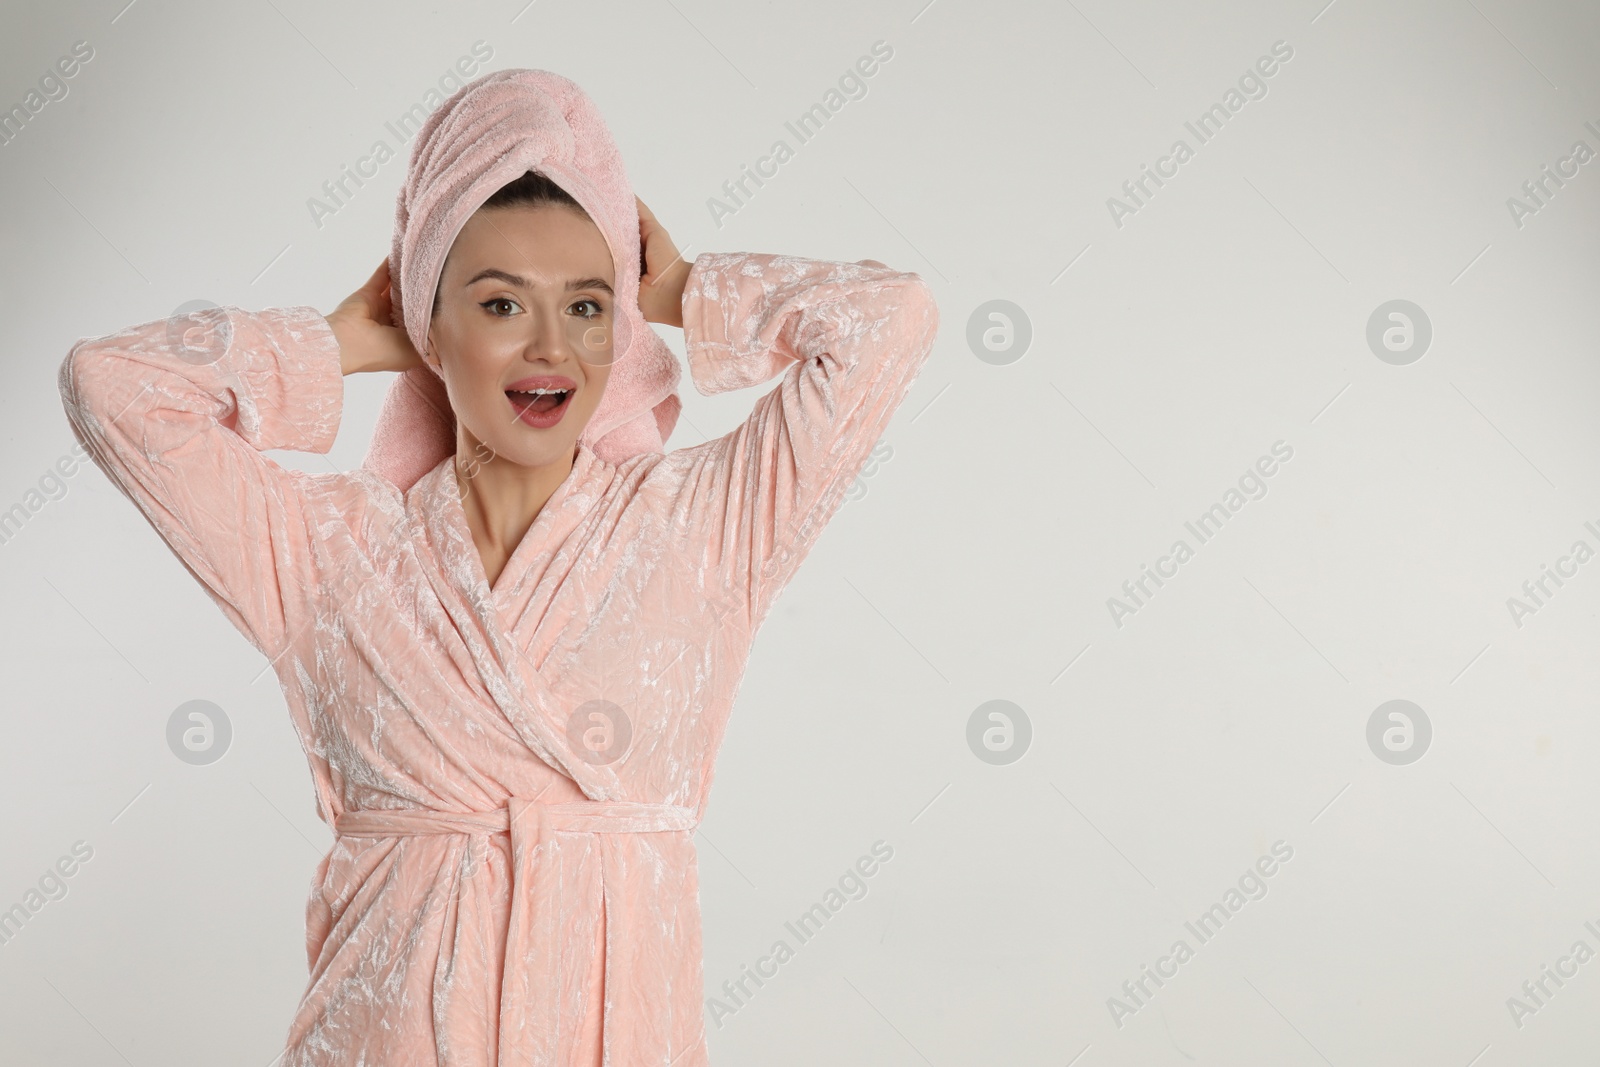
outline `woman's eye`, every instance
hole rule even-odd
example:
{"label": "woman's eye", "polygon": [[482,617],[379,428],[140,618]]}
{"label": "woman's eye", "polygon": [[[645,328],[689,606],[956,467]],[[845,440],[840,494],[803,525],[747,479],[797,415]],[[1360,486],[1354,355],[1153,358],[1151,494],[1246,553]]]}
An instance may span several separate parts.
{"label": "woman's eye", "polygon": [[592,312],[580,312],[584,318],[594,318],[604,313],[604,309],[598,302],[591,299],[585,299],[574,304],[573,307],[578,308],[588,307],[593,309]]}
{"label": "woman's eye", "polygon": [[[490,309],[495,305],[505,304],[515,308],[516,304],[508,298],[492,298],[479,304],[486,309]],[[495,314],[495,317],[506,317],[508,316]],[[491,315],[495,313],[491,310]]]}

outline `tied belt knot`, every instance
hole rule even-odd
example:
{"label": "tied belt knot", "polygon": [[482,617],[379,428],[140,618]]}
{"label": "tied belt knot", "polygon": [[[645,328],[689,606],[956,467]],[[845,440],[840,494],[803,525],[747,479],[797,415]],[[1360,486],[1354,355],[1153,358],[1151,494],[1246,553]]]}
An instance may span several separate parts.
{"label": "tied belt knot", "polygon": [[424,809],[368,809],[338,813],[333,829],[340,836],[381,838],[442,834],[509,834],[511,846],[510,914],[505,947],[497,1064],[501,1067],[554,1067],[567,1063],[568,1052],[557,1040],[557,990],[561,973],[559,920],[561,907],[556,865],[537,854],[555,833],[650,833],[691,830],[698,824],[698,813],[690,807],[645,802],[584,800],[543,804],[531,798],[509,797],[504,806],[490,811],[447,812]]}

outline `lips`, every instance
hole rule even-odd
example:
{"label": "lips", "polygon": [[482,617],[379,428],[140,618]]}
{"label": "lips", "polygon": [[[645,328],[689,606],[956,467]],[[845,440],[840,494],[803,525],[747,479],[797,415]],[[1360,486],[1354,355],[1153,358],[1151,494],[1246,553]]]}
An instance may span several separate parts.
{"label": "lips", "polygon": [[518,380],[506,388],[506,396],[520,421],[537,428],[546,428],[559,423],[578,386],[570,377],[556,375],[539,375]]}
{"label": "lips", "polygon": [[508,383],[505,387],[506,391],[544,389],[554,389],[573,390],[577,389],[577,382],[566,375],[534,375]]}

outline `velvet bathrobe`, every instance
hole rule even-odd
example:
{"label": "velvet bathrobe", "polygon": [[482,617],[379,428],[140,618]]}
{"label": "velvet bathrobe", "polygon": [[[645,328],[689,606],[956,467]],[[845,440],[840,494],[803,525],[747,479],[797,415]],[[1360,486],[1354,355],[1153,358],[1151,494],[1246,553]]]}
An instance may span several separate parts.
{"label": "velvet bathrobe", "polygon": [[694,261],[683,303],[687,363],[698,391],[710,394],[781,378],[734,431],[700,444],[608,463],[581,442],[570,474],[544,506],[491,589],[468,526],[448,457],[404,491],[369,469],[314,475],[280,467],[265,450],[330,451],[342,421],[340,349],[324,316],[312,307],[207,311],[208,328],[180,338],[171,319],[77,342],[60,367],[59,386],[74,433],[248,640],[271,661],[310,765],[319,814],[337,836],[314,875],[306,911],[309,982],[289,1034],[282,1067],[701,1067],[706,1063],[695,827],[703,812],[724,731],[757,627],[833,514],[928,357],[938,325],[937,304],[920,276],[870,266],[757,253],[705,253]]}

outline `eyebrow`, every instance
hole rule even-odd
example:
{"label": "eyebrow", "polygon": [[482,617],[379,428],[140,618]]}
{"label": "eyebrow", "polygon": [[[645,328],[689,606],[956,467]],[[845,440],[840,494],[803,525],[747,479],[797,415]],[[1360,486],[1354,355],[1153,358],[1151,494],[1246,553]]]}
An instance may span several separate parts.
{"label": "eyebrow", "polygon": [[[475,275],[464,284],[464,288],[472,285],[481,280],[493,278],[524,289],[532,289],[531,283],[520,276],[495,268],[486,268]],[[565,286],[565,290],[571,292],[587,289],[597,289],[615,297],[613,287],[603,279],[596,277],[569,280]]]}

